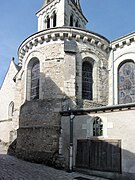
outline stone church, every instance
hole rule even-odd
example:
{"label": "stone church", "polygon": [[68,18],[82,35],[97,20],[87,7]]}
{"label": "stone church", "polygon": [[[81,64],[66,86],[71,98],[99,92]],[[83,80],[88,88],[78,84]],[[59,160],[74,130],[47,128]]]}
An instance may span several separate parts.
{"label": "stone church", "polygon": [[38,31],[23,41],[18,50],[18,62],[17,66],[12,58],[4,80],[0,90],[0,120],[0,145],[6,148],[9,153],[13,153],[18,157],[29,161],[50,164],[70,170],[77,170],[114,179],[135,179],[135,87],[135,33],[131,33],[111,42],[106,37],[86,29],[87,20],[82,11],[79,0],[45,0],[44,4],[36,14],[38,19]]}

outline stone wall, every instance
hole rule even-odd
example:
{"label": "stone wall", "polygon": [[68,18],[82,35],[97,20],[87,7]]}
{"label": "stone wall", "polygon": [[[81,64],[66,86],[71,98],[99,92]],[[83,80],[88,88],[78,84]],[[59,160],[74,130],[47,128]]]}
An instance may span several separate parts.
{"label": "stone wall", "polygon": [[60,115],[57,110],[57,105],[60,101],[55,99],[53,100],[38,100],[26,102],[22,105],[20,112],[19,124],[19,128],[17,134],[17,144],[16,153],[18,157],[32,161],[43,163],[53,163],[53,157],[55,160],[55,157],[58,153],[58,143],[60,131]]}
{"label": "stone wall", "polygon": [[[76,64],[77,68],[76,79],[76,93],[78,101],[82,104],[84,104],[83,108],[87,107],[107,105],[108,103],[108,82],[109,78],[108,67],[108,63],[109,51],[107,52],[103,50],[102,50],[100,46],[95,46],[95,45],[91,43],[89,44],[87,43],[77,42],[77,48],[78,48],[76,56]],[[85,61],[87,61],[91,63],[93,67],[93,76],[92,74],[93,80],[93,90],[92,88],[93,94],[93,99],[88,103],[84,101],[84,103],[80,100],[82,100],[82,63]]]}

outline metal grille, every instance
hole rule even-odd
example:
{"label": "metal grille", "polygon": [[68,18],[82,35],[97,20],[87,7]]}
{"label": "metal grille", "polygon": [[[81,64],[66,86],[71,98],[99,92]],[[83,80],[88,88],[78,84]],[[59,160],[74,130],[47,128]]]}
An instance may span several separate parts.
{"label": "metal grille", "polygon": [[85,99],[92,100],[92,86],[93,82],[92,75],[92,67],[91,63],[87,62],[84,62],[82,66],[82,99]]}
{"label": "metal grille", "polygon": [[135,66],[134,62],[133,62],[130,61],[126,62],[120,66],[118,73],[119,78],[118,83],[119,93],[118,97],[119,95],[119,104],[123,104],[135,102]]}
{"label": "metal grille", "polygon": [[38,99],[39,97],[39,82],[40,72],[39,63],[35,63],[32,68],[31,71],[31,99]]}

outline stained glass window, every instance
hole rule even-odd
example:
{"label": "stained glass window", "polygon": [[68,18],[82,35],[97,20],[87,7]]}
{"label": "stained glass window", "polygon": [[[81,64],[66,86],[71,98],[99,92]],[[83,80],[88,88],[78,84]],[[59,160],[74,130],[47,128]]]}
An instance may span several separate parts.
{"label": "stained glass window", "polygon": [[94,117],[93,128],[93,136],[102,136],[103,134],[103,123],[101,119],[102,118],[97,117]]}
{"label": "stained glass window", "polygon": [[135,65],[133,61],[129,60],[127,61],[121,65],[120,66],[118,70],[118,90],[119,104],[123,104],[135,102]]}
{"label": "stained glass window", "polygon": [[84,63],[83,61],[82,70],[82,99],[92,100],[92,86],[93,82],[92,75],[92,64],[86,61]]}
{"label": "stained glass window", "polygon": [[38,99],[39,97],[39,82],[40,72],[39,63],[37,62],[33,64],[31,71],[31,99]]}

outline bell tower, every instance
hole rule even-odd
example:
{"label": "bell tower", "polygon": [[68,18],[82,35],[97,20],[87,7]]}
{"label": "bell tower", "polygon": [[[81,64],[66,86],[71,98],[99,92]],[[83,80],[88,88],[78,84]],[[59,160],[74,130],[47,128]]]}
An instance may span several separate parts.
{"label": "bell tower", "polygon": [[51,28],[66,26],[76,27],[85,29],[88,21],[87,20],[83,14],[80,3],[80,0],[45,0],[43,5],[41,9],[36,14],[38,18],[38,31],[40,31]]}

